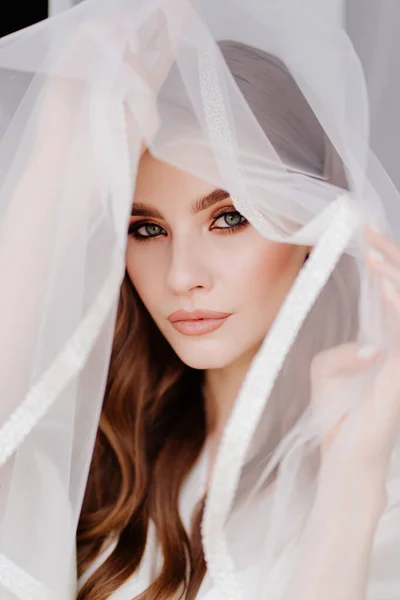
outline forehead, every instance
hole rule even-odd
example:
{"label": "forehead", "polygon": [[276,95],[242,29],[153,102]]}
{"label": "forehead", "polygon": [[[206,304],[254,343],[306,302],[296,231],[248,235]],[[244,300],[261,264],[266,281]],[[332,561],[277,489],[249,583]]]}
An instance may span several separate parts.
{"label": "forehead", "polygon": [[157,159],[147,151],[143,156],[140,162],[137,179],[134,200],[136,202],[150,204],[159,208],[166,208],[167,206],[185,203],[189,205],[194,199],[208,194],[216,187],[211,184],[196,177],[183,170],[177,168]]}

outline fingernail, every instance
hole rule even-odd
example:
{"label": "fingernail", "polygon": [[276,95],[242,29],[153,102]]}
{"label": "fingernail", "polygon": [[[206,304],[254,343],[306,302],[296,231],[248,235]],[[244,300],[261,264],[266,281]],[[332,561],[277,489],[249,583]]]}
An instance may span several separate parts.
{"label": "fingernail", "polygon": [[363,346],[358,349],[357,354],[358,358],[365,359],[369,359],[377,355],[378,354],[378,350],[375,346],[369,345],[371,346],[365,345],[367,346]]}

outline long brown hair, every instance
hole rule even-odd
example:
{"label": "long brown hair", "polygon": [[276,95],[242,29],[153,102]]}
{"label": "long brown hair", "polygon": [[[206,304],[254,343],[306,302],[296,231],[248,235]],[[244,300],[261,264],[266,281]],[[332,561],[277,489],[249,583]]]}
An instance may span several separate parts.
{"label": "long brown hair", "polygon": [[126,580],[138,567],[144,552],[150,518],[154,522],[164,561],[161,572],[141,598],[148,600],[160,600],[169,598],[181,588],[183,593],[195,593],[204,575],[205,567],[199,532],[202,505],[195,516],[191,542],[181,521],[178,509],[179,492],[182,484],[200,453],[206,436],[205,416],[201,393],[201,373],[184,365],[155,326],[126,273],[121,289],[113,346],[103,407],[77,537],[79,575],[84,572],[113,533],[119,535],[118,543],[109,557],[82,588],[78,596],[79,600],[104,600]]}
{"label": "long brown hair", "polygon": [[[202,373],[189,368],[182,363],[157,329],[126,275],[122,286],[110,365],[102,413],[77,535],[78,571],[81,575],[97,556],[112,534],[118,539],[115,549],[81,589],[77,600],[104,600],[136,571],[143,557],[150,520],[154,523],[163,558],[161,572],[146,591],[140,596],[140,600],[168,600],[175,595],[188,600],[194,600],[206,570],[201,541],[200,530],[204,501],[197,507],[194,515],[190,540],[179,515],[178,502],[180,489],[200,453],[206,437],[206,423],[201,391]],[[271,55],[241,44],[227,41],[219,44],[230,70],[258,121],[283,161],[288,165],[340,186],[345,180],[343,165],[301,92],[283,63]]]}

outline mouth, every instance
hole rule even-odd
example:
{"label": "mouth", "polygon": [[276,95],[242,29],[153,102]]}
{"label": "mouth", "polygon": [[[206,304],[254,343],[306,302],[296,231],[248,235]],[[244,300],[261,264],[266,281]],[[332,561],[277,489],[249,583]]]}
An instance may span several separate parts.
{"label": "mouth", "polygon": [[187,336],[195,336],[204,335],[212,332],[221,327],[231,314],[232,313],[223,313],[212,311],[177,311],[171,314],[168,319],[174,328],[179,332]]}

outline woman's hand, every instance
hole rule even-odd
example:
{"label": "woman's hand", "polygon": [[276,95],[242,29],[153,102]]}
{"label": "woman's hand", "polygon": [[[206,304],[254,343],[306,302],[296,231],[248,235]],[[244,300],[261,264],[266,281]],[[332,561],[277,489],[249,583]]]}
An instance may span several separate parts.
{"label": "woman's hand", "polygon": [[353,400],[343,396],[347,393],[360,398],[356,406],[349,412],[342,414],[336,426],[325,435],[321,448],[321,472],[328,471],[331,478],[334,468],[341,472],[365,474],[366,481],[369,477],[376,494],[385,494],[385,485],[388,467],[394,446],[400,430],[400,247],[383,235],[368,227],[366,234],[367,247],[366,263],[372,274],[379,279],[384,311],[393,315],[395,329],[395,343],[390,353],[384,355],[382,350],[372,347],[360,348],[355,344],[348,344],[331,349],[318,355],[312,364],[312,384],[314,403],[314,408],[317,412],[326,408],[327,403],[331,403]]}
{"label": "woman's hand", "polygon": [[[323,428],[320,475],[315,501],[304,531],[298,560],[284,597],[285,600],[366,600],[372,547],[377,526],[386,502],[386,482],[389,464],[400,427],[400,248],[386,237],[369,228],[366,233],[367,246],[366,262],[372,274],[380,279],[381,293],[385,309],[393,315],[395,345],[389,352],[372,348],[360,348],[355,344],[347,344],[322,353],[315,359],[312,369],[313,409],[319,425],[323,424],[323,416],[328,417],[331,409],[339,405],[335,428]],[[332,422],[332,413],[326,423]],[[356,404],[348,409],[353,400]]]}

